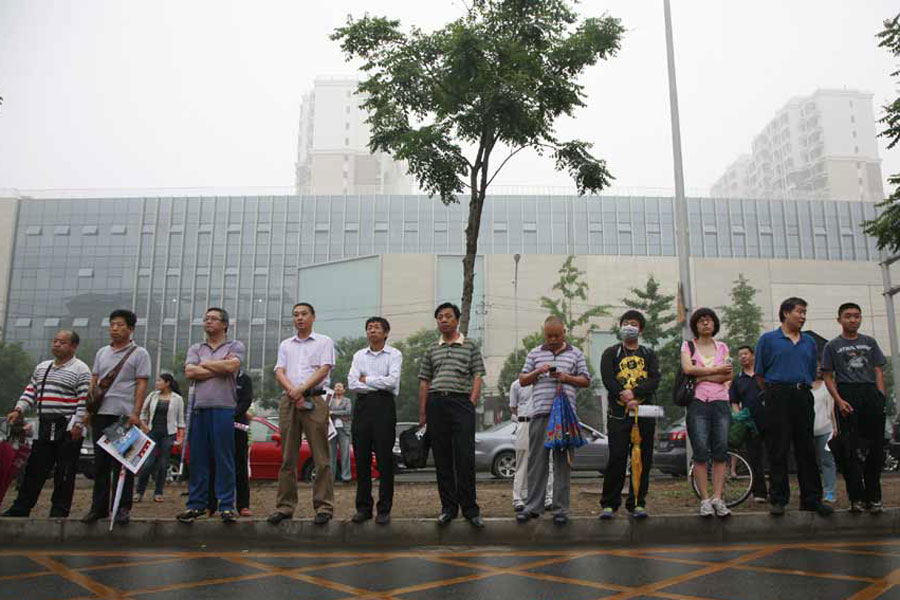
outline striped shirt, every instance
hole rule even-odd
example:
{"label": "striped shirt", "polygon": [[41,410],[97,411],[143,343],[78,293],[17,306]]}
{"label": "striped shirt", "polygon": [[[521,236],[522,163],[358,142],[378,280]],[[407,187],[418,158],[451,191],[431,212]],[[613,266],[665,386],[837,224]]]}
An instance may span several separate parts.
{"label": "striped shirt", "polygon": [[[367,393],[377,391],[388,391],[396,397],[399,393],[400,377],[402,366],[402,352],[386,344],[383,349],[377,352],[368,347],[360,350],[354,354],[348,377],[348,385],[349,389],[359,393]],[[366,376],[365,383],[359,381],[359,376]]]}
{"label": "striped shirt", "polygon": [[36,400],[40,405],[40,414],[69,417],[74,414],[80,419],[84,416],[86,399],[91,380],[91,372],[88,365],[74,357],[61,366],[56,366],[53,360],[43,361],[36,367],[28,385],[15,406],[24,413],[31,408],[37,411]]}
{"label": "striped shirt", "polygon": [[428,347],[421,361],[418,378],[430,381],[430,391],[441,392],[471,393],[475,376],[482,376],[486,373],[481,352],[475,344],[460,333],[454,341],[447,343],[442,339]]}
{"label": "striped shirt", "polygon": [[[583,352],[567,342],[565,346],[559,353],[555,354],[545,344],[532,349],[526,357],[522,373],[527,374],[532,372],[543,364],[548,363],[559,371],[574,376],[585,376],[589,381],[591,377]],[[532,416],[546,415],[550,413],[559,382],[546,374],[540,375],[533,385],[533,391],[531,403]],[[562,384],[562,388],[570,402],[574,411],[575,407],[577,389],[572,384]]]}

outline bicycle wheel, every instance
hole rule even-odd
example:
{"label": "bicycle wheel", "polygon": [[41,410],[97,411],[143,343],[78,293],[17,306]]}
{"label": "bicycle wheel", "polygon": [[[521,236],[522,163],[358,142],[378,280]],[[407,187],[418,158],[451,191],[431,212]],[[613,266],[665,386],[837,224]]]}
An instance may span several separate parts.
{"label": "bicycle wheel", "polygon": [[[751,493],[753,481],[753,473],[747,460],[736,452],[728,451],[726,464],[728,474],[723,494],[727,507],[733,507],[742,503]],[[700,493],[693,475],[693,462],[688,474],[694,494],[700,499]],[[707,490],[712,491],[712,482],[711,478],[712,464],[709,462],[707,470]],[[730,477],[732,460],[735,465],[735,477]]]}

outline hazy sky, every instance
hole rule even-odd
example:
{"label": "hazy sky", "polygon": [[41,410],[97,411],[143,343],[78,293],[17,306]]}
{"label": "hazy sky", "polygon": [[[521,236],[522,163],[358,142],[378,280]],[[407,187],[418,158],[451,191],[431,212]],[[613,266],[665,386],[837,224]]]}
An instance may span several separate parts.
{"label": "hazy sky", "polygon": [[[288,191],[292,185],[300,98],[317,76],[354,74],[328,36],[349,15],[384,14],[428,30],[462,14],[461,0],[332,0],[324,3],[305,0],[204,1],[194,0],[0,0],[0,189],[191,188],[272,187]],[[734,158],[749,150],[751,138],[791,96],[808,94],[819,88],[850,88],[873,92],[876,111],[899,93],[889,74],[896,64],[873,38],[884,20],[898,11],[896,0],[672,0],[686,180],[689,192],[704,193]],[[561,136],[587,138],[617,177],[616,191],[627,193],[665,192],[673,187],[662,0],[587,0],[578,6],[584,16],[608,13],[621,19],[628,30],[618,57],[590,69],[581,80],[588,92],[588,106],[559,126]],[[496,184],[523,192],[569,185],[566,177],[554,171],[550,159],[524,155],[511,162]],[[900,148],[889,153],[880,143],[883,173],[900,172]]]}

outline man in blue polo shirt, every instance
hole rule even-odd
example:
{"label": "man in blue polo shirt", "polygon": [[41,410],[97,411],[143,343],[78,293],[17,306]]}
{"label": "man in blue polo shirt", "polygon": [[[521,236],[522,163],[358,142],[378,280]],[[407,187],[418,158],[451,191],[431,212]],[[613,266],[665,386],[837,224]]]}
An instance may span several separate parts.
{"label": "man in blue polo shirt", "polygon": [[790,496],[788,473],[788,451],[793,442],[800,490],[800,510],[814,511],[823,516],[831,514],[834,510],[822,502],[822,488],[817,465],[813,431],[814,411],[811,387],[817,373],[817,347],[812,337],[801,331],[806,319],[807,303],[802,298],[792,297],[783,301],[779,310],[780,327],[761,336],[757,344],[755,363],[755,373],[766,409],[767,430],[766,439],[770,470],[770,514],[778,516],[783,515]]}

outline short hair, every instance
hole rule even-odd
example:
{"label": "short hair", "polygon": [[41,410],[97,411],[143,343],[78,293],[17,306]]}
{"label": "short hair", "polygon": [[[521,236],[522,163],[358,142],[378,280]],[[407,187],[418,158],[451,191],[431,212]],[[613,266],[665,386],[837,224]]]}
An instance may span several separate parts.
{"label": "short hair", "polygon": [[375,316],[368,318],[365,324],[365,329],[367,329],[370,324],[376,323],[381,325],[382,330],[386,333],[390,333],[390,325],[387,319],[379,316]]}
{"label": "short hair", "polygon": [[862,313],[861,307],[857,303],[851,302],[845,302],[839,306],[838,311],[838,316],[841,316],[845,310],[855,309]]}
{"label": "short hair", "polygon": [[626,320],[634,320],[638,321],[640,330],[644,329],[646,325],[646,320],[644,316],[640,311],[632,309],[627,311],[623,313],[619,320],[619,326]]}
{"label": "short hair", "polygon": [[309,303],[307,302],[297,302],[292,308],[292,312],[298,308],[296,307],[300,307],[303,306],[307,307],[312,315],[315,316],[316,314],[314,307]]}
{"label": "short hair", "polygon": [[700,338],[697,326],[700,319],[706,317],[710,317],[713,321],[714,326],[712,336],[717,335],[720,329],[720,321],[717,315],[713,309],[705,307],[702,307],[695,310],[690,319],[690,328],[695,338]]}
{"label": "short hair", "polygon": [[796,306],[808,307],[808,303],[804,299],[797,297],[791,297],[786,299],[781,303],[778,314],[780,322],[784,322],[786,313],[793,311]]}
{"label": "short hair", "polygon": [[76,331],[72,330],[61,330],[57,332],[57,336],[62,333],[68,333],[70,338],[70,342],[77,347],[80,343],[80,337]]}
{"label": "short hair", "polygon": [[137,322],[137,316],[133,311],[126,309],[118,309],[111,312],[108,320],[111,321],[118,318],[122,318],[130,329],[135,329]]}
{"label": "short hair", "polygon": [[220,313],[220,318],[224,324],[227,332],[230,320],[228,312],[224,309],[219,307],[211,307],[206,310],[206,313],[213,311]]}
{"label": "short hair", "polygon": [[743,344],[745,345],[742,345],[737,348],[737,352],[739,352],[744,349],[748,350],[751,354],[755,354],[755,350],[749,345]]}
{"label": "short hair", "polygon": [[565,330],[565,324],[560,317],[555,315],[551,315],[545,319],[544,324],[545,328],[548,325],[561,325]]}
{"label": "short hair", "polygon": [[450,302],[444,302],[437,307],[434,312],[434,318],[437,318],[439,313],[443,310],[448,308],[452,309],[456,319],[459,319],[461,315],[461,312],[458,306]]}

